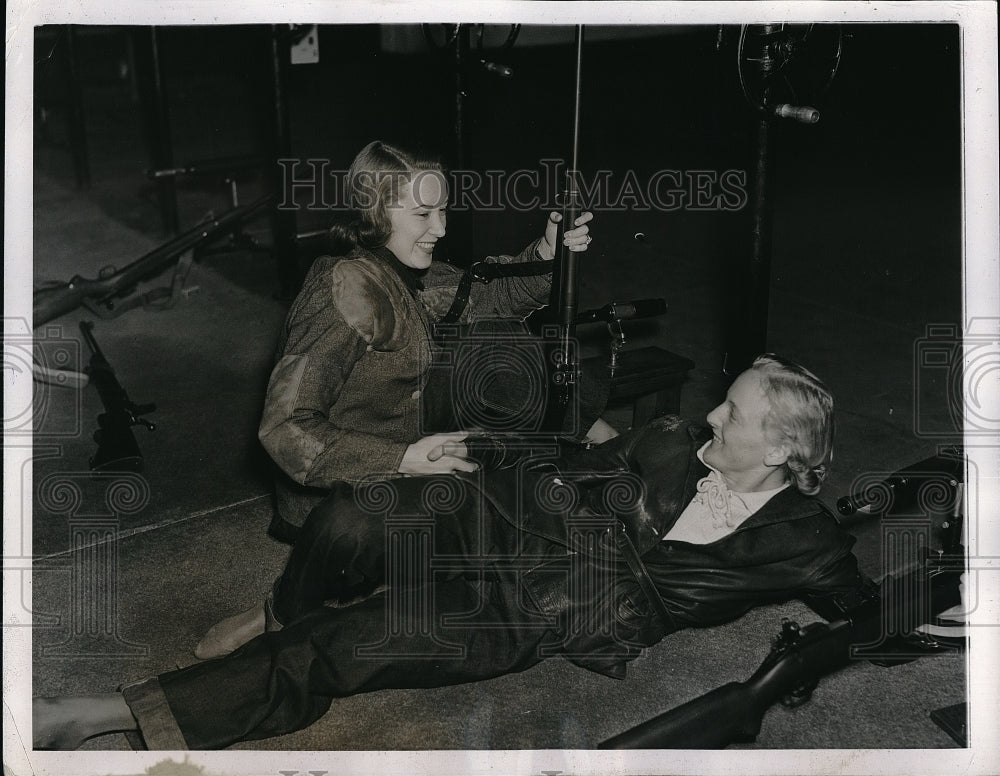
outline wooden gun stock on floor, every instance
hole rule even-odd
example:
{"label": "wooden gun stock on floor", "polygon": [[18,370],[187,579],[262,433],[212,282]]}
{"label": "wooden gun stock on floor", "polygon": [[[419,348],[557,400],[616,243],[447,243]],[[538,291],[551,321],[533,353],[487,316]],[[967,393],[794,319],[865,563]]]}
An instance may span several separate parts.
{"label": "wooden gun stock on floor", "polygon": [[914,629],[923,622],[922,614],[940,612],[958,602],[959,565],[925,565],[897,578],[889,576],[881,583],[878,596],[871,598],[832,623],[815,622],[802,627],[787,620],[764,661],[748,680],[724,685],[600,743],[598,749],[721,749],[733,743],[753,740],[759,732],[764,713],[778,701],[791,708],[806,702],[822,677],[843,668],[851,660],[867,660],[883,667],[908,662],[922,656],[959,649],[962,643],[928,636]]}
{"label": "wooden gun stock on floor", "polygon": [[850,621],[842,621],[830,624],[816,622],[801,628],[794,622],[784,622],[781,633],[761,667],[746,681],[728,683],[601,743],[599,749],[720,749],[735,741],[751,740],[757,736],[765,711],[784,697],[788,706],[804,701],[820,676],[837,669],[847,662],[854,636]]}
{"label": "wooden gun stock on floor", "polygon": [[268,204],[271,200],[269,194],[245,206],[237,207],[218,217],[197,226],[162,245],[121,269],[92,280],[76,275],[67,282],[39,289],[33,294],[33,324],[37,327],[78,308],[86,301],[96,304],[109,303],[114,297],[125,294],[140,281],[156,275],[175,262],[187,251],[235,230],[248,218]]}

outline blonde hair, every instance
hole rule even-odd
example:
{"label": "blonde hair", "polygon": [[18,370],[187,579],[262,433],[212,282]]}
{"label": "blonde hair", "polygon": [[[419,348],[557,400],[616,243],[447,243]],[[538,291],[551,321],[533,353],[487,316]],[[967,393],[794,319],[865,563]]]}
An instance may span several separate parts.
{"label": "blonde hair", "polygon": [[420,157],[380,141],[372,141],[357,154],[348,171],[346,180],[348,202],[353,212],[353,220],[349,223],[336,226],[331,230],[333,239],[346,240],[349,244],[369,248],[377,248],[385,245],[391,234],[391,222],[388,210],[399,203],[404,188],[411,183],[416,174],[427,171],[443,171],[440,162],[434,159]]}
{"label": "blonde hair", "polygon": [[756,359],[750,368],[758,374],[770,407],[764,422],[772,441],[787,447],[788,457],[785,466],[788,475],[800,492],[810,496],[818,493],[832,463],[834,432],[833,397],[829,390],[812,372],[797,364],[774,354],[764,354]]}

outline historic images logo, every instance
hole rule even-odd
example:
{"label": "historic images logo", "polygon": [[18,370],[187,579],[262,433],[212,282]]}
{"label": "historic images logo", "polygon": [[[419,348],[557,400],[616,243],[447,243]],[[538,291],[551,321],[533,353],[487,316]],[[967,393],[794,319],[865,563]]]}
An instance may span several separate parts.
{"label": "historic images logo", "polygon": [[[661,169],[648,174],[640,174],[633,170],[599,170],[593,173],[569,171],[561,160],[542,159],[537,169],[501,170],[449,170],[444,173],[449,183],[449,208],[455,212],[529,211],[562,207],[567,184],[571,181],[583,207],[596,212],[619,211],[740,211],[748,203],[747,176],[745,170],[691,170]],[[331,170],[329,159],[316,158],[301,160],[288,158],[277,161],[282,171],[282,198],[278,209],[343,210],[350,208],[346,170]],[[374,192],[381,182],[373,179],[355,187],[355,193]],[[402,177],[404,173],[387,173]]]}

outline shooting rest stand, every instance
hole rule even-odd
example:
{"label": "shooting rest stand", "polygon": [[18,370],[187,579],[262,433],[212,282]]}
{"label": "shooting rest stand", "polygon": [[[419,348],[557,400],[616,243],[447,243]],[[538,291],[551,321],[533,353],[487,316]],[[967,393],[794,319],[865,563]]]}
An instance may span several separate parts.
{"label": "shooting rest stand", "polygon": [[648,346],[629,351],[625,349],[627,339],[623,326],[626,321],[663,315],[667,308],[664,299],[653,298],[621,302],[612,302],[604,307],[579,313],[577,324],[605,322],[610,338],[610,351],[608,357],[598,356],[585,359],[581,366],[584,373],[596,376],[601,375],[610,377],[609,402],[632,401],[632,428],[640,427],[655,417],[666,414],[679,414],[681,389],[688,373],[696,365],[691,360],[656,346]]}
{"label": "shooting rest stand", "polygon": [[681,389],[689,371],[695,367],[695,363],[689,359],[656,346],[649,346],[630,351],[620,351],[615,354],[615,366],[611,367],[604,356],[596,356],[584,360],[584,370],[597,374],[601,368],[612,370],[609,402],[630,401],[632,406],[632,427],[636,428],[643,425],[653,418],[665,414],[678,414],[680,410]]}
{"label": "shooting rest stand", "polygon": [[[184,165],[162,169],[147,170],[146,174],[149,179],[157,182],[172,181],[185,176],[200,178],[211,177],[219,179],[227,190],[230,211],[240,206],[238,179],[245,171],[250,178],[265,168],[265,161],[259,156],[243,156],[194,161]],[[194,250],[194,261],[199,262],[204,257],[240,252],[272,253],[271,247],[262,245],[253,237],[244,232],[242,224],[238,224],[236,228],[226,236],[224,244],[212,247],[202,246]],[[208,218],[212,220],[215,216],[214,211],[209,211]]]}

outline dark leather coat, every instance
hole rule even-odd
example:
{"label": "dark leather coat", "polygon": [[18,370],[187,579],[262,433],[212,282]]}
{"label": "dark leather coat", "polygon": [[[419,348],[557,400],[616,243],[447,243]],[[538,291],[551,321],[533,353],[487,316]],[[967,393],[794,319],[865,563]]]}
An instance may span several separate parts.
{"label": "dark leather coat", "polygon": [[[557,468],[543,466],[524,473],[518,526],[523,532],[548,540],[552,549],[524,575],[523,582],[529,597],[540,610],[559,619],[564,638],[561,649],[573,662],[612,676],[624,676],[625,662],[670,632],[685,627],[719,623],[736,618],[754,606],[798,597],[819,608],[832,601],[845,608],[869,588],[850,549],[855,541],[820,502],[799,493],[793,486],[781,491],[729,535],[704,545],[662,540],[693,497],[697,481],[709,472],[695,454],[711,432],[668,416],[585,453],[562,461]],[[612,542],[609,527],[616,518],[623,522],[669,615],[660,617]]]}

